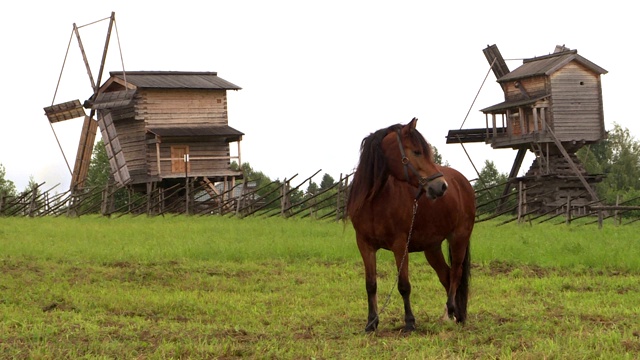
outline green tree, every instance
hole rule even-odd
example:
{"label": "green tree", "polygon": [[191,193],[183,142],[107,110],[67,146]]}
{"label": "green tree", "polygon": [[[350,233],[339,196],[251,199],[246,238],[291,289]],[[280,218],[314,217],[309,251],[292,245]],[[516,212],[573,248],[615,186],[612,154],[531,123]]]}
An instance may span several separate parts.
{"label": "green tree", "polygon": [[[113,179],[111,175],[111,169],[105,145],[101,138],[94,146],[85,184],[86,189],[93,189],[97,188],[104,189]],[[113,194],[113,208],[110,210],[119,209],[125,206],[130,202],[135,203],[139,200],[142,195],[136,194],[131,200],[125,188],[119,188]],[[88,203],[83,206],[99,211],[101,207],[94,203]],[[96,197],[94,201],[102,201],[101,197]],[[113,192],[115,188],[110,188],[109,191]]]}
{"label": "green tree", "polygon": [[254,170],[248,162],[244,162],[240,167],[237,162],[233,161],[230,166],[231,169],[238,171],[238,170],[242,171],[244,175],[244,179],[239,182],[248,181],[255,181],[258,188],[259,187],[264,186],[272,182],[270,178],[261,171]]}
{"label": "green tree", "polygon": [[333,177],[332,178],[329,174],[325,173],[321,181],[320,186],[320,191],[324,191],[330,188],[336,184],[336,183]]}
{"label": "green tree", "polygon": [[319,192],[319,188],[316,182],[310,181],[306,192],[308,196],[312,196],[318,193]]}
{"label": "green tree", "polygon": [[106,186],[110,177],[111,171],[105,144],[101,138],[94,146],[91,159],[85,186],[89,187],[93,187],[97,186],[102,187]]}
{"label": "green tree", "polygon": [[6,171],[4,166],[0,163],[0,196],[15,196],[17,192],[15,185],[11,180],[7,179],[6,178]]}
{"label": "green tree", "polygon": [[482,206],[480,209],[481,212],[494,212],[500,204],[499,198],[501,197],[504,187],[500,185],[505,183],[508,179],[508,175],[505,173],[501,173],[500,174],[492,160],[485,160],[485,164],[480,173],[478,180],[474,183],[473,187],[476,192],[476,199],[478,206]]}
{"label": "green tree", "polygon": [[257,194],[263,199],[265,203],[270,203],[274,201],[269,207],[272,208],[276,208],[280,206],[280,203],[274,200],[280,196],[280,191],[277,190],[283,185],[280,181],[272,181],[267,175],[260,171],[254,170],[248,162],[244,162],[240,167],[234,160],[229,167],[233,170],[241,170],[244,175],[244,179],[239,182],[250,181],[256,181]]}
{"label": "green tree", "polygon": [[640,188],[640,143],[633,137],[628,129],[623,129],[619,124],[614,124],[614,128],[608,133],[607,139],[579,150],[577,155],[589,174],[606,174],[604,180],[595,187],[600,198],[608,202],[614,202],[617,196],[630,197],[625,195],[636,194]]}
{"label": "green tree", "polygon": [[[44,204],[43,200],[39,198],[42,192],[41,191],[38,184],[32,176],[30,176],[28,185],[26,186],[24,190],[20,193],[23,198],[30,203],[28,212],[32,215],[35,215],[35,213],[31,213],[31,211],[35,211],[38,209],[42,208]],[[35,200],[33,203],[30,201]]]}
{"label": "green tree", "polygon": [[[432,147],[434,161],[436,164],[443,165],[443,159],[437,148],[435,146],[431,145],[431,149]],[[447,166],[448,166],[448,164],[444,164]]]}

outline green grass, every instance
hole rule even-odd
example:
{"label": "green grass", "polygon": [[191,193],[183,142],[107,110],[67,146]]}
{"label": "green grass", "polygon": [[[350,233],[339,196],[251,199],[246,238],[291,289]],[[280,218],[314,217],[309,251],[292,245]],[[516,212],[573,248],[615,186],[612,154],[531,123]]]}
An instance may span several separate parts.
{"label": "green grass", "polygon": [[391,358],[396,359],[504,358],[508,359],[573,358],[634,359],[640,351],[640,247],[637,226],[570,226],[545,224],[495,226],[497,222],[478,223],[472,242],[472,288],[467,325],[460,326],[439,320],[445,301],[444,292],[422,254],[411,254],[412,301],[419,328],[409,336],[399,333],[403,323],[402,301],[393,287],[395,271],[390,252],[379,252],[379,304],[391,293],[390,305],[381,315],[380,328],[376,334],[365,335],[366,305],[362,265],[350,225],[302,220],[178,216],[174,217],[72,218],[0,218],[0,358],[33,359],[85,358],[89,359],[240,358]]}

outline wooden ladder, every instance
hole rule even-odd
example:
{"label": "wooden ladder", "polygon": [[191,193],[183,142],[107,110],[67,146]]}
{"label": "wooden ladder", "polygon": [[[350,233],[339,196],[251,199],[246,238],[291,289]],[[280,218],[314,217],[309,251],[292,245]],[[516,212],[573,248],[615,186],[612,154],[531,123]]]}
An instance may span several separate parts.
{"label": "wooden ladder", "polygon": [[203,185],[205,190],[213,200],[215,198],[219,196],[220,196],[220,194],[213,182],[210,181],[207,177],[203,177],[202,181],[201,181]]}

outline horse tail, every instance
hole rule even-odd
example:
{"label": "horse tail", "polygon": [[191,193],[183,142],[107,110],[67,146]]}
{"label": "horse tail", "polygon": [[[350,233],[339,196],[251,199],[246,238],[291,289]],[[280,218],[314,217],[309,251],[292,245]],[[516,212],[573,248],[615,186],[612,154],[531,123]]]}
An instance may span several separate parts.
{"label": "horse tail", "polygon": [[[469,294],[471,271],[470,272],[471,266],[470,244],[468,242],[466,249],[465,255],[462,266],[462,273],[458,288],[456,291],[455,302],[455,307],[456,311],[455,315],[457,323],[464,323],[467,316],[467,306]],[[449,261],[451,264],[452,258],[452,252],[450,247],[449,252]]]}

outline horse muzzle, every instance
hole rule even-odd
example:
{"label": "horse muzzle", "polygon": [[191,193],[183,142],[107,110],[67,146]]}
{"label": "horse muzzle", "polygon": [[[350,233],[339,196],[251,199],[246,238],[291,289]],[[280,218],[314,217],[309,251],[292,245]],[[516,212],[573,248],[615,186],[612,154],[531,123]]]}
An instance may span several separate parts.
{"label": "horse muzzle", "polygon": [[432,200],[436,199],[443,196],[447,192],[448,185],[446,181],[441,173],[437,173],[427,178],[421,178],[420,184],[424,190],[425,194]]}

